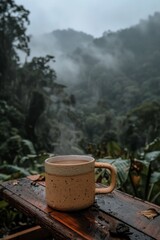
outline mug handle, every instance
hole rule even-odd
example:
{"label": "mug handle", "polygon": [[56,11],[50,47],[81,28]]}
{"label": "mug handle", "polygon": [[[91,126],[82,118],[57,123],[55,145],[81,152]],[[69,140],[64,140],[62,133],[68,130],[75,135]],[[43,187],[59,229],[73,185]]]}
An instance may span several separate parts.
{"label": "mug handle", "polygon": [[108,187],[96,188],[95,187],[95,192],[96,194],[100,194],[109,193],[113,191],[116,185],[116,177],[117,173],[115,167],[112,165],[108,163],[96,162],[95,163],[95,168],[106,168],[110,170],[111,174],[111,182],[109,186]]}

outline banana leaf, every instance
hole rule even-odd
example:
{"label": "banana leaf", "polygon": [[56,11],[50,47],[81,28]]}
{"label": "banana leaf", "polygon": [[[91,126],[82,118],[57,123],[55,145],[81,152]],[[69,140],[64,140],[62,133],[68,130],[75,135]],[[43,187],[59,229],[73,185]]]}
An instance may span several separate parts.
{"label": "banana leaf", "polygon": [[[98,159],[97,162],[104,162],[109,163],[115,166],[117,170],[117,188],[118,188],[122,187],[125,183],[128,177],[129,172],[131,164],[131,161],[128,159],[123,159],[119,158],[115,159],[106,159],[102,158],[104,159]],[[97,169],[96,174],[96,180],[98,183],[100,178],[102,183],[106,183],[105,179],[104,178],[109,174],[107,170],[105,169]]]}
{"label": "banana leaf", "polygon": [[[160,172],[156,172],[156,171],[152,173],[150,179],[150,184],[156,184],[154,183],[160,182]],[[160,189],[159,188],[159,190],[160,190]]]}
{"label": "banana leaf", "polygon": [[151,151],[153,152],[149,152],[144,155],[145,160],[149,162],[150,162],[151,166],[151,171],[153,172],[159,170],[160,172],[160,151]]}
{"label": "banana leaf", "polygon": [[16,177],[24,177],[30,175],[29,171],[27,171],[27,170],[20,167],[8,164],[4,164],[6,165],[0,166],[0,172],[4,174],[13,175]]}
{"label": "banana leaf", "polygon": [[11,179],[11,175],[6,174],[2,173],[0,173],[0,183],[2,181],[6,181],[10,179]]}

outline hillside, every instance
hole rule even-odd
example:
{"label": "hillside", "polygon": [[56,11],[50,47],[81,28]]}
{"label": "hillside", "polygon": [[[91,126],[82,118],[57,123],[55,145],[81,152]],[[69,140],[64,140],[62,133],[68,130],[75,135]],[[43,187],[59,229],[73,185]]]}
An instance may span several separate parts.
{"label": "hillside", "polygon": [[54,54],[54,56],[57,56],[66,54],[66,55],[71,53],[76,49],[80,47],[81,48],[85,47],[86,46],[92,42],[94,38],[90,35],[85,33],[76,31],[72,29],[69,29],[65,30],[55,30],[51,33],[45,34],[38,36],[31,36],[30,46],[32,51],[31,54],[34,55],[48,54]]}
{"label": "hillside", "polygon": [[[99,39],[94,39],[93,44],[86,50],[82,49],[78,53],[78,57],[77,64],[83,61],[83,77],[85,72],[85,78],[83,78],[83,87],[91,95],[97,95],[98,100],[102,100],[115,110],[123,113],[147,100],[154,100],[160,97],[160,76],[159,72],[160,52],[160,30],[159,32],[160,24],[160,14],[155,12],[155,15],[148,18],[148,20],[141,21],[138,25],[114,33],[110,32],[106,33]],[[73,57],[77,56],[76,51],[73,56]],[[81,87],[81,82],[78,86]]]}
{"label": "hillside", "polygon": [[160,43],[160,13],[156,13],[152,16],[149,16],[147,20],[142,20],[135,26],[115,32],[104,32],[103,36],[96,39],[89,35],[71,29],[65,30],[56,30],[51,33],[38,38],[33,36],[30,44],[32,56],[39,54],[50,54],[55,56],[56,62],[54,66],[59,81],[64,83],[68,87],[68,91],[74,93],[78,106],[83,108],[83,104],[87,104],[90,109],[96,107],[99,102],[103,102],[103,106],[112,109],[120,114],[128,112],[128,110],[137,106],[143,102],[158,99],[160,94],[160,76],[159,72],[160,48],[159,41]]}

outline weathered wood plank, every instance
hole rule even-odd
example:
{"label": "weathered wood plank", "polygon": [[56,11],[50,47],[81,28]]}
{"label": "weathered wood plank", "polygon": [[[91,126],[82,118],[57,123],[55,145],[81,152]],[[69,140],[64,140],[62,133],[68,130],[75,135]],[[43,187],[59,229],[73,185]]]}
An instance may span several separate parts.
{"label": "weathered wood plank", "polygon": [[[108,213],[109,215],[114,216],[124,222],[128,223],[129,225],[141,230],[143,232],[147,234],[156,238],[160,235],[160,227],[155,227],[160,224],[160,215],[153,219],[148,219],[141,214],[142,211],[152,208],[156,210],[156,211],[160,213],[160,206],[158,206],[149,202],[147,202],[127,194],[123,193],[119,191],[114,191],[113,193],[106,195],[99,195],[95,198],[98,204],[100,209]],[[36,178],[33,176],[29,176],[29,180],[30,179],[34,180]],[[42,181],[41,184],[45,186],[45,182]]]}
{"label": "weathered wood plank", "polygon": [[[63,225],[56,220],[52,221],[54,220],[48,216],[49,212],[47,212],[47,208],[42,208],[41,210],[40,206],[43,206],[43,201],[37,206],[33,205],[37,203],[37,201],[32,201],[32,196],[34,195],[34,191],[32,191],[30,196],[27,192],[27,188],[28,189],[26,185],[23,186],[23,194],[21,194],[19,189],[19,195],[17,195],[17,191],[16,190],[17,186],[11,187],[11,181],[9,185],[10,187],[9,191],[6,186],[7,184],[5,182],[5,186],[1,186],[0,188],[1,196],[2,197],[10,203],[10,204],[18,209],[25,214],[35,219],[37,223],[38,224],[43,227],[47,229],[52,233],[55,238],[56,239],[60,239],[64,240],[69,239],[77,239],[77,240],[81,239],[76,233]],[[26,195],[30,197],[25,199]],[[22,183],[21,186],[22,188]]]}
{"label": "weathered wood plank", "polygon": [[[133,239],[149,240],[153,239],[153,238],[146,235],[146,234],[142,233],[137,230],[118,220],[108,215],[100,210],[95,210],[93,205],[93,207],[89,208],[89,209],[78,212],[67,213],[63,213],[63,214],[57,211],[50,213],[51,217],[52,216],[62,223],[75,231],[83,237],[83,239],[93,240],[94,239],[98,240],[105,239],[131,239],[135,240]],[[128,235],[127,233],[122,237],[116,230],[120,225],[123,227],[127,228]],[[126,238],[129,236],[130,234],[130,238]]]}
{"label": "weathered wood plank", "polygon": [[119,191],[114,191],[113,193],[109,194],[105,197],[102,195],[97,197],[97,204],[99,205],[100,209],[104,211],[110,215],[113,216],[118,219],[121,219],[121,221],[125,222],[132,226],[153,237],[156,239],[160,239],[160,215],[156,217],[153,219],[149,219],[142,215],[141,212],[152,208],[156,210],[156,211],[160,213],[160,206],[155,205],[151,203],[143,201],[139,199],[133,197],[127,194],[125,194]]}
{"label": "weathered wood plank", "polygon": [[[10,181],[2,183],[0,192],[2,193],[4,198],[23,212],[35,218],[41,226],[45,227],[55,235],[57,239],[115,239],[126,239],[126,235],[124,238],[118,236],[116,230],[120,224],[127,227],[130,239],[158,239],[157,237],[159,232],[156,228],[160,225],[155,220],[150,228],[147,225],[147,231],[153,227],[156,229],[153,233],[148,231],[145,235],[146,228],[140,228],[143,226],[141,222],[148,223],[148,219],[143,217],[140,221],[140,225],[136,224],[139,219],[139,210],[143,210],[142,206],[151,206],[147,203],[138,205],[140,201],[122,193],[115,191],[111,194],[97,196],[96,199],[98,206],[94,205],[88,209],[82,211],[71,213],[64,213],[53,210],[46,205],[45,196],[45,188],[41,181],[41,185],[26,178],[18,180],[16,185],[14,181]],[[131,221],[129,217],[135,217]],[[134,203],[136,207],[132,207]]]}

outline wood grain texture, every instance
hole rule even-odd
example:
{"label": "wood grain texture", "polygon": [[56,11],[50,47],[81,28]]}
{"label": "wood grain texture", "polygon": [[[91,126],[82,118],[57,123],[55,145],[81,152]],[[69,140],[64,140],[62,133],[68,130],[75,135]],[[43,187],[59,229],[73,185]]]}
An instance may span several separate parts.
{"label": "wood grain texture", "polygon": [[47,231],[43,229],[39,226],[36,226],[16,233],[6,236],[3,240],[26,240],[31,239],[38,240],[42,239],[42,237],[43,235],[43,239],[49,239],[47,238],[51,237],[48,231]]}
{"label": "wood grain texture", "polygon": [[[147,202],[145,202],[118,191],[114,191],[113,193],[105,195],[97,195],[95,203],[92,207],[81,211],[69,213],[56,211],[48,207],[45,200],[45,182],[35,182],[28,178],[18,179],[18,184],[14,184],[14,181],[8,181],[0,184],[0,196],[4,198],[21,211],[29,216],[34,218],[38,224],[47,229],[52,233],[55,239],[76,239],[74,240],[86,239],[90,240],[94,239],[98,240],[105,239],[144,239],[148,240],[155,239],[160,239],[160,215],[151,220],[148,219],[141,214],[141,211],[151,208],[153,208],[160,212],[160,207]],[[123,228],[126,231],[119,231]],[[121,229],[117,230],[120,226]]]}

